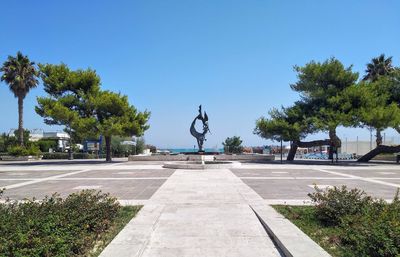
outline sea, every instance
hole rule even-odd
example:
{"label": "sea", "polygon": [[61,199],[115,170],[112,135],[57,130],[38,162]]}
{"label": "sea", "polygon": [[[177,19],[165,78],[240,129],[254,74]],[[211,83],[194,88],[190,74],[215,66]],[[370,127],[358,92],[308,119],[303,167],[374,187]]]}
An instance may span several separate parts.
{"label": "sea", "polygon": [[[164,151],[166,150],[172,153],[178,153],[193,152],[197,152],[198,150],[199,149],[191,148],[173,148],[169,149],[159,149],[157,150]],[[222,148],[205,148],[205,152],[220,152],[220,153],[224,152],[224,149]]]}

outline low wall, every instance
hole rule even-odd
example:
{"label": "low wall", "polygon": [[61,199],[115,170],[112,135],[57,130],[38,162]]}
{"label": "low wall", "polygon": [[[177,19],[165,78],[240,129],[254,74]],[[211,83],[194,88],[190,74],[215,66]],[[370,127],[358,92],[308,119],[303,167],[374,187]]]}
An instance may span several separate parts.
{"label": "low wall", "polygon": [[[179,154],[177,155],[131,155],[128,157],[128,161],[201,161],[201,155],[189,155]],[[247,154],[229,155],[221,154],[216,156],[209,155],[205,155],[205,160],[214,160],[212,159],[223,161],[223,160],[228,161],[271,161],[275,159],[275,155],[252,154]]]}
{"label": "low wall", "polygon": [[231,155],[227,155],[223,154],[221,155],[216,155],[216,160],[239,161],[270,161],[275,160],[275,155],[257,154],[245,154]]}
{"label": "low wall", "polygon": [[37,160],[41,160],[41,157],[31,156],[12,156],[7,155],[3,156],[0,156],[0,160],[3,161],[22,161]]}

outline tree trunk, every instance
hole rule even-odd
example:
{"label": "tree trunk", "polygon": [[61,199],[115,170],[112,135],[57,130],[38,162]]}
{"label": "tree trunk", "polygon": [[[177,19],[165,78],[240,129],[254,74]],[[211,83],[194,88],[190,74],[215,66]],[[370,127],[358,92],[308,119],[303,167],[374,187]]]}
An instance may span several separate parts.
{"label": "tree trunk", "polygon": [[296,151],[297,153],[298,145],[299,141],[293,141],[290,146],[290,149],[287,157],[287,161],[293,161],[295,157]]}
{"label": "tree trunk", "polygon": [[66,126],[66,128],[68,132],[69,136],[69,141],[68,139],[69,144],[68,155],[68,160],[73,160],[73,156],[72,141],[72,131],[70,123],[68,123],[70,124]]}
{"label": "tree trunk", "polygon": [[400,152],[400,145],[396,146],[379,145],[377,147],[361,157],[356,161],[361,162],[367,162],[379,154],[384,153],[395,153]]}
{"label": "tree trunk", "polygon": [[18,122],[18,138],[20,146],[24,146],[24,138],[23,121],[23,96],[18,96],[18,113],[19,117]]}
{"label": "tree trunk", "polygon": [[337,150],[340,146],[341,148],[341,141],[339,137],[337,136],[336,132],[336,128],[334,128],[329,130],[329,137],[331,142],[330,143],[329,159],[333,160],[333,149],[331,148],[335,148],[337,152]]}
{"label": "tree trunk", "polygon": [[376,129],[376,146],[378,146],[382,145],[383,139],[381,134],[381,130],[380,129]]}
{"label": "tree trunk", "polygon": [[323,140],[317,140],[305,142],[299,141],[293,141],[293,142],[289,151],[287,159],[289,161],[293,161],[298,147],[310,148],[310,147],[326,145],[330,145],[330,139],[327,139]]}
{"label": "tree trunk", "polygon": [[69,147],[68,158],[69,160],[73,160],[73,154],[72,143],[72,139],[71,130],[68,131],[70,131],[69,136],[70,137],[69,140]]}
{"label": "tree trunk", "polygon": [[112,161],[111,152],[111,136],[105,136],[106,148],[106,162],[110,162]]}

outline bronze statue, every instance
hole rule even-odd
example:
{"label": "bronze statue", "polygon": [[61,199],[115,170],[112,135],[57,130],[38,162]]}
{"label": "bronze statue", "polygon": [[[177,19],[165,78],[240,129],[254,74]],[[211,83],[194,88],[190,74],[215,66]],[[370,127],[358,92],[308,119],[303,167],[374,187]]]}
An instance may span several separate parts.
{"label": "bronze statue", "polygon": [[[204,117],[203,117],[201,104],[199,107],[199,114],[200,115],[196,116],[191,125],[190,130],[191,135],[196,138],[198,144],[199,152],[204,152],[203,145],[204,141],[206,140],[205,136],[207,132],[210,132],[211,133],[208,126],[208,117],[205,111],[204,113]],[[195,128],[196,119],[202,121],[203,127],[203,132],[201,133],[197,132]]]}

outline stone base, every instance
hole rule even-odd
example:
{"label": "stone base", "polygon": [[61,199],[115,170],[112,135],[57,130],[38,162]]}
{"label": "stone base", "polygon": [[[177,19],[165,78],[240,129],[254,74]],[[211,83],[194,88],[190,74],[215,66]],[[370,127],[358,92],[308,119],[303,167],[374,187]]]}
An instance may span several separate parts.
{"label": "stone base", "polygon": [[226,169],[240,167],[241,163],[239,162],[218,161],[205,161],[203,165],[200,161],[178,161],[174,162],[165,162],[163,166],[164,168],[177,169],[191,169],[196,170],[215,169]]}
{"label": "stone base", "polygon": [[10,156],[6,155],[8,156],[0,156],[0,160],[3,161],[24,161],[37,160],[41,160],[41,157],[31,156]]}
{"label": "stone base", "polygon": [[[128,158],[129,161],[163,161],[167,162],[174,161],[201,161],[202,155],[189,155],[180,154],[176,155],[130,155]],[[206,160],[210,160],[207,158],[211,158],[211,160],[220,161],[250,161],[248,162],[255,161],[271,161],[275,160],[275,155],[253,154],[236,154],[238,155],[232,154],[233,155],[227,154],[220,154],[218,155],[205,155]]]}

